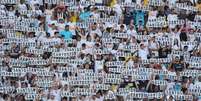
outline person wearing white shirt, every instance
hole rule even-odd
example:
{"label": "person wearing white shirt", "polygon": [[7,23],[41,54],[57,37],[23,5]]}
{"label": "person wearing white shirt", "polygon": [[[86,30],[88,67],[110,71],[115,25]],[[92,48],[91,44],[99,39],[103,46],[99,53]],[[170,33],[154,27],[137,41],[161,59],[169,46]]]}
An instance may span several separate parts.
{"label": "person wearing white shirt", "polygon": [[174,7],[173,5],[175,5],[178,0],[168,0],[169,5],[170,9]]}
{"label": "person wearing white shirt", "polygon": [[55,42],[59,44],[57,45],[60,45],[62,41],[60,37],[59,39],[59,32],[55,32],[53,38],[52,36],[52,41],[56,41]]}
{"label": "person wearing white shirt", "polygon": [[174,41],[172,45],[172,49],[175,50],[180,50],[181,46],[179,41],[177,40],[179,39],[174,39]]}
{"label": "person wearing white shirt", "polygon": [[123,50],[125,48],[125,44],[124,43],[120,43],[118,49],[119,50]]}
{"label": "person wearing white shirt", "polygon": [[158,12],[157,10],[156,10],[149,11],[149,14],[148,19],[152,20],[150,19],[156,19]]}
{"label": "person wearing white shirt", "polygon": [[49,28],[52,24],[58,25],[57,24],[57,20],[54,19],[54,16],[51,16],[47,15],[46,17],[46,21],[48,25]]}
{"label": "person wearing white shirt", "polygon": [[117,3],[112,7],[114,7],[114,11],[118,14],[116,15],[120,17],[121,15],[122,17],[122,11],[121,6]]}
{"label": "person wearing white shirt", "polygon": [[180,35],[182,28],[183,30],[183,25],[178,31],[176,28],[171,29],[170,27],[171,38],[172,36],[173,40],[176,39],[179,41],[180,41]]}
{"label": "person wearing white shirt", "polygon": [[141,5],[142,5],[142,0],[136,0],[136,4]]}
{"label": "person wearing white shirt", "polygon": [[61,101],[56,99],[54,94],[50,94],[50,98],[46,101]]}
{"label": "person wearing white shirt", "polygon": [[132,0],[125,0],[125,3],[132,3]]}
{"label": "person wearing white shirt", "polygon": [[18,10],[20,11],[27,10],[27,8],[26,4],[22,3],[21,2],[18,6]]}
{"label": "person wearing white shirt", "polygon": [[58,30],[64,30],[65,28],[65,26],[64,19],[59,19],[58,24],[57,22],[58,28]]}
{"label": "person wearing white shirt", "polygon": [[194,33],[195,33],[194,30],[195,29],[190,29],[189,33],[187,34],[188,38],[188,40],[193,42],[194,40],[195,42],[196,37]]}
{"label": "person wearing white shirt", "polygon": [[135,29],[134,30],[134,26],[130,26],[130,28],[131,29],[127,30],[127,34],[133,36],[137,35],[137,33]]}
{"label": "person wearing white shirt", "polygon": [[95,22],[94,26],[93,24],[90,32],[90,33],[93,37],[96,33],[100,38],[102,35],[102,33],[98,27],[97,29],[97,24]]}
{"label": "person wearing white shirt", "polygon": [[194,86],[200,86],[201,88],[201,76],[199,76],[198,79],[194,84]]}
{"label": "person wearing white shirt", "polygon": [[151,37],[151,38],[148,42],[148,47],[150,50],[152,57],[158,57],[159,53],[158,52],[159,46],[158,42],[155,41],[155,37]]}
{"label": "person wearing white shirt", "polygon": [[35,9],[35,5],[38,4],[40,4],[39,0],[31,0],[29,1],[28,1],[30,6],[32,10]]}
{"label": "person wearing white shirt", "polygon": [[149,52],[145,45],[143,43],[142,45],[141,43],[140,48],[138,52],[139,57],[143,60],[148,58]]}
{"label": "person wearing white shirt", "polygon": [[59,31],[57,30],[57,26],[53,23],[48,29],[48,31],[47,31],[50,35],[50,37],[53,37],[55,32]]}
{"label": "person wearing white shirt", "polygon": [[10,17],[14,17],[15,15],[15,11],[13,7],[12,6],[9,8],[8,15]]}
{"label": "person wearing white shirt", "polygon": [[97,8],[95,6],[93,9],[93,12],[91,12],[92,17],[95,18],[100,18],[100,15]]}

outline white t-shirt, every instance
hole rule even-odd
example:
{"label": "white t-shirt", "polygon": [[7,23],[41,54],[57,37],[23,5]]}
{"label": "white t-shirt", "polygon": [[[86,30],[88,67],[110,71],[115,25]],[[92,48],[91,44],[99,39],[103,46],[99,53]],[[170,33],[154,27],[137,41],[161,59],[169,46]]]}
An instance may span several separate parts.
{"label": "white t-shirt", "polygon": [[95,43],[93,42],[85,41],[85,42],[88,48],[89,47],[93,47]]}
{"label": "white t-shirt", "polygon": [[48,26],[50,24],[55,24],[57,27],[57,20],[52,20],[51,21],[50,16],[48,16],[50,17],[46,16],[47,19],[45,20],[48,22]]}
{"label": "white t-shirt", "polygon": [[131,60],[129,60],[127,64],[127,66],[133,66],[134,64],[135,63]]}
{"label": "white t-shirt", "polygon": [[141,5],[142,0],[136,0],[136,4]]}
{"label": "white t-shirt", "polygon": [[58,26],[58,30],[60,31],[65,29],[65,24],[63,23],[59,23],[57,24]]}
{"label": "white t-shirt", "polygon": [[166,90],[168,90],[172,89],[173,90],[175,83],[176,82],[169,82],[171,83],[167,83],[167,87]]}
{"label": "white t-shirt", "polygon": [[87,49],[81,51],[82,53],[89,54],[93,54],[93,50],[91,48],[87,48]]}
{"label": "white t-shirt", "polygon": [[61,100],[52,99],[54,100],[51,99],[46,100],[49,101],[59,101]]}
{"label": "white t-shirt", "polygon": [[149,11],[149,14],[148,19],[156,19],[158,11]]}
{"label": "white t-shirt", "polygon": [[181,47],[177,45],[173,45],[172,49],[175,50],[179,50],[180,48]]}
{"label": "white t-shirt", "polygon": [[20,11],[23,10],[27,10],[27,8],[25,4],[23,3],[24,4],[19,4],[18,7]]}
{"label": "white t-shirt", "polygon": [[50,37],[53,37],[55,32],[57,32],[57,30],[50,28],[49,28],[47,32],[50,34]]}
{"label": "white t-shirt", "polygon": [[52,92],[55,96],[55,100],[57,101],[61,101],[60,90],[53,90]]}
{"label": "white t-shirt", "polygon": [[157,42],[150,42],[149,47],[151,49],[157,49],[158,47],[157,46]]}
{"label": "white t-shirt", "polygon": [[140,58],[144,60],[145,58],[146,60],[149,53],[147,49],[139,49],[138,53]]}
{"label": "white t-shirt", "polygon": [[8,14],[8,16],[12,17],[10,16],[15,16],[15,11],[9,11]]}
{"label": "white t-shirt", "polygon": [[92,18],[100,18],[100,14],[98,13],[93,12],[90,14],[94,17]]}
{"label": "white t-shirt", "polygon": [[52,38],[51,41],[54,41],[58,43],[59,45],[62,41],[61,38]]}
{"label": "white t-shirt", "polygon": [[125,3],[132,3],[132,0],[125,0]]}
{"label": "white t-shirt", "polygon": [[97,3],[102,4],[103,2],[103,0],[93,0]]}
{"label": "white t-shirt", "polygon": [[188,34],[190,40],[188,41],[195,41],[196,38],[194,34]]}
{"label": "white t-shirt", "polygon": [[133,36],[137,35],[137,33],[134,29],[132,30],[128,29],[130,30],[127,30],[127,34]]}
{"label": "white t-shirt", "polygon": [[122,10],[120,5],[119,4],[115,4],[114,6],[114,10],[117,14],[117,16],[121,16],[122,14]]}
{"label": "white t-shirt", "polygon": [[89,33],[91,34],[95,34],[95,33],[99,36],[101,37],[102,35],[102,31],[101,33],[100,29],[96,28],[96,30],[93,30]]}
{"label": "white t-shirt", "polygon": [[201,87],[201,82],[196,81],[194,85],[194,86],[198,86]]}

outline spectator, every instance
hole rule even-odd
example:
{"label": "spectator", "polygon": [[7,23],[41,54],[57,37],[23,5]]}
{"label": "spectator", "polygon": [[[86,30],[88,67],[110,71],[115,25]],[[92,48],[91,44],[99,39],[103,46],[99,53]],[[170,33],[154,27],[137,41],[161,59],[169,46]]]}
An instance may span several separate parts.
{"label": "spectator", "polygon": [[72,37],[72,33],[73,32],[69,31],[69,25],[66,25],[65,28],[65,30],[64,30],[60,32],[59,32],[62,37],[64,37],[64,39],[68,39],[66,40],[71,39],[72,39],[73,35]]}

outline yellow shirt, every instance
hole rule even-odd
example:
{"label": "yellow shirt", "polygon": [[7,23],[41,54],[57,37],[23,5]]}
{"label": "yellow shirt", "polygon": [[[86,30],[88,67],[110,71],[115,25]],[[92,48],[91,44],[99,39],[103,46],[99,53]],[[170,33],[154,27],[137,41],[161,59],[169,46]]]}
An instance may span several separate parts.
{"label": "yellow shirt", "polygon": [[147,6],[148,5],[148,1],[150,0],[144,0],[144,6]]}
{"label": "yellow shirt", "polygon": [[201,9],[201,4],[197,4],[196,7],[196,8]]}
{"label": "yellow shirt", "polygon": [[112,85],[111,88],[112,91],[115,92],[117,91],[117,87],[119,86],[115,85]]}
{"label": "yellow shirt", "polygon": [[76,16],[72,16],[71,18],[70,16],[70,21],[73,22],[77,22],[78,17]]}
{"label": "yellow shirt", "polygon": [[20,32],[16,32],[16,36],[21,36],[23,34]]}
{"label": "yellow shirt", "polygon": [[118,2],[116,0],[112,0],[110,4],[110,7],[112,7]]}
{"label": "yellow shirt", "polygon": [[137,57],[133,56],[129,56],[125,58],[125,62],[124,65],[127,66],[128,61],[133,58],[135,59]]}

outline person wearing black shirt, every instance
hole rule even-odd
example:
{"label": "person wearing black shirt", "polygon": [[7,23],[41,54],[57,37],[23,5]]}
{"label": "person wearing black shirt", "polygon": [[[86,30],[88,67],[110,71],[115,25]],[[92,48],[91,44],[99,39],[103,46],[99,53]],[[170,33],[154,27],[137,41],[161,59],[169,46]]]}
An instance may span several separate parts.
{"label": "person wearing black shirt", "polygon": [[183,63],[183,60],[182,62],[178,56],[176,56],[175,59],[170,65],[169,69],[173,69],[173,71],[180,72],[184,70],[185,67],[186,69],[186,65],[187,64]]}

